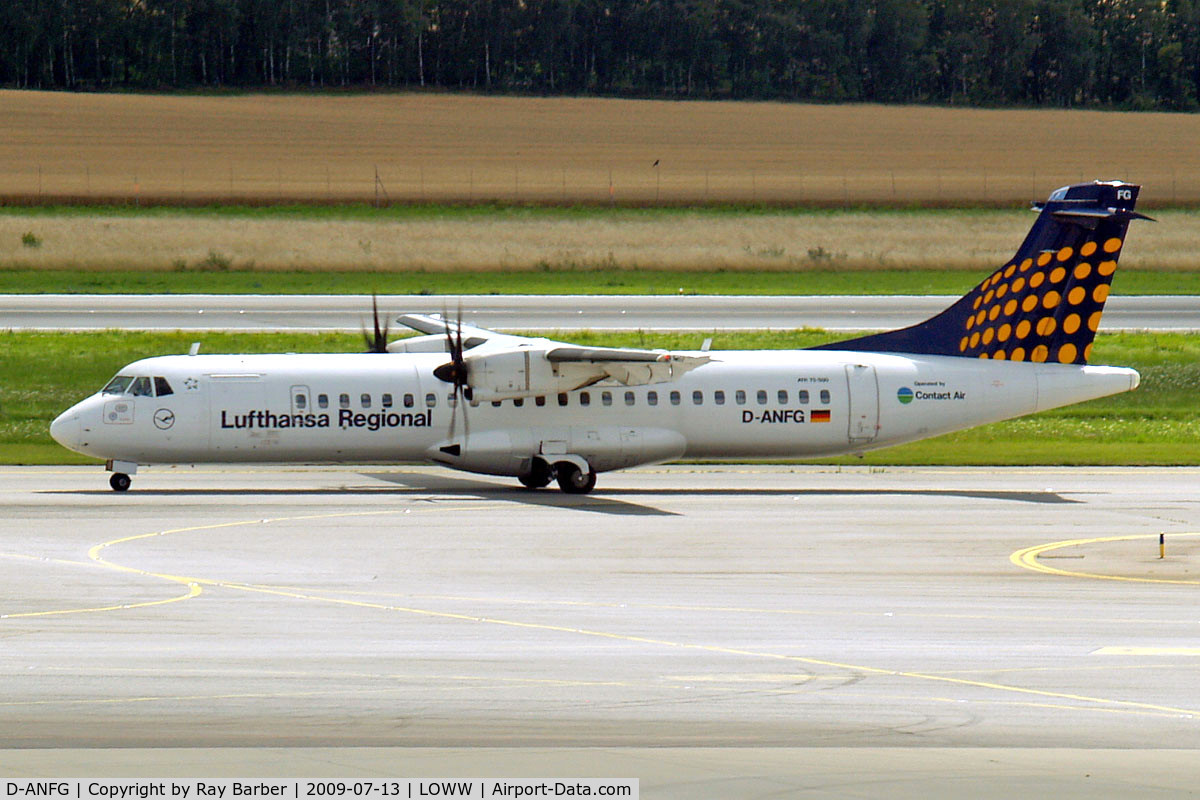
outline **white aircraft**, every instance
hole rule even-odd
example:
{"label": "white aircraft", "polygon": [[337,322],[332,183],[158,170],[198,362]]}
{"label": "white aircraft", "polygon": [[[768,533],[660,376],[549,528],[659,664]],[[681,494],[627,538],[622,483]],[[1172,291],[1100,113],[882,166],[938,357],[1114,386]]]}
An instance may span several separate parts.
{"label": "white aircraft", "polygon": [[434,316],[406,315],[398,320],[425,335],[386,344],[386,331],[375,330],[379,352],[356,354],[197,355],[158,356],[128,364],[99,392],[69,408],[51,424],[51,436],[70,450],[107,460],[112,489],[126,491],[139,465],[167,463],[428,461],[472,472],[516,477],[526,487],[539,488],[556,479],[563,492],[587,493],[600,472],[673,459],[814,458],[880,448],[1134,389],[1140,377],[1133,369],[1086,365],[1128,226],[1140,187],[1116,181],[1066,186],[1051,195],[1016,255],[940,315],[912,327],[803,350],[683,352],[589,347],[489,331]]}

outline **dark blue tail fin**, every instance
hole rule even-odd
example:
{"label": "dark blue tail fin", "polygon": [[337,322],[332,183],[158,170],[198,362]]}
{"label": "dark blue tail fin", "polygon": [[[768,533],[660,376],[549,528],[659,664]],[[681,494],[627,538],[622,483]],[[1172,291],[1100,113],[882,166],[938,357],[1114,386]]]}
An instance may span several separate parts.
{"label": "dark blue tail fin", "polygon": [[813,349],[890,352],[955,356],[1003,360],[1087,364],[1130,219],[1149,219],[1133,210],[1141,187],[1119,182],[1096,182],[1065,187],[1054,192],[1041,208],[1037,220],[1012,260],[939,315],[912,327],[821,346]]}

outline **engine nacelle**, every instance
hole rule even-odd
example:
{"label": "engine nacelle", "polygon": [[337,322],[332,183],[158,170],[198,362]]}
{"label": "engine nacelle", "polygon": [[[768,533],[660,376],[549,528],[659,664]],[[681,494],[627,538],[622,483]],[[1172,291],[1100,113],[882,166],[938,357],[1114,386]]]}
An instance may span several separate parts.
{"label": "engine nacelle", "polygon": [[545,349],[520,348],[512,350],[482,354],[476,357],[467,356],[464,361],[468,368],[473,399],[484,402],[528,397],[538,395],[551,395],[572,390],[605,376],[602,369],[592,368],[587,375],[563,374],[547,358]]}

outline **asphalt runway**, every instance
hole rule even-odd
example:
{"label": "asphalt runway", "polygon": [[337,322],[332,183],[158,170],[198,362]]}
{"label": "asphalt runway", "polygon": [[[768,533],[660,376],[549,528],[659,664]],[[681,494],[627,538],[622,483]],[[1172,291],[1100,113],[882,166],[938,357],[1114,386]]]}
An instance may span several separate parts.
{"label": "asphalt runway", "polygon": [[[946,296],[540,296],[503,296],[465,295],[461,296],[380,296],[379,309],[393,318],[402,313],[456,313],[460,305],[467,323],[502,330],[751,330],[814,327],[834,331],[896,329],[930,318],[958,299]],[[0,295],[0,329],[55,330],[102,330],[107,329],[273,331],[320,330],[360,330],[370,313],[370,298],[351,295]],[[1200,296],[1113,296],[1107,303],[1103,324],[1105,330],[1200,330]]]}
{"label": "asphalt runway", "polygon": [[100,468],[0,468],[0,777],[379,777],[637,777],[644,797],[1179,797],[1200,786],[1200,469],[694,467],[673,466],[603,474],[593,496],[521,491],[510,482],[421,467],[299,468],[162,467],[139,472],[128,495],[111,492]]}

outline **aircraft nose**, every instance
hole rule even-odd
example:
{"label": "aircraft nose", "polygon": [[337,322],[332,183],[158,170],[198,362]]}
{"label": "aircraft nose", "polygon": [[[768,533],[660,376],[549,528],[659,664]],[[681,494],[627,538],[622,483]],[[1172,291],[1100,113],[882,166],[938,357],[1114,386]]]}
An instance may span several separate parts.
{"label": "aircraft nose", "polygon": [[73,450],[79,445],[81,430],[81,424],[78,411],[72,408],[57,417],[50,425],[50,434],[60,445]]}

